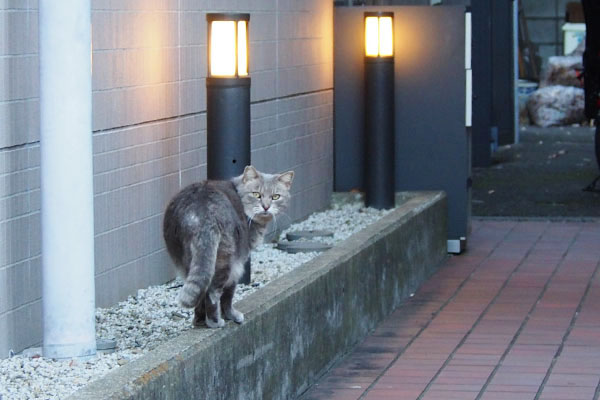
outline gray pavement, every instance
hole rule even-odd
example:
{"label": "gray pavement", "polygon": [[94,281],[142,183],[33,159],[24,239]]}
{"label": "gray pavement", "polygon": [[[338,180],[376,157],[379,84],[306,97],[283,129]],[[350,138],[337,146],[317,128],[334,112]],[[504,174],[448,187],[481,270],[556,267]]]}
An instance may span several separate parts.
{"label": "gray pavement", "polygon": [[476,216],[564,218],[600,217],[600,193],[584,192],[583,188],[590,184],[600,173],[594,151],[594,129],[589,127],[563,127],[543,128],[528,126],[521,128],[520,143],[501,147],[493,156],[492,166],[488,168],[473,168],[472,214]]}

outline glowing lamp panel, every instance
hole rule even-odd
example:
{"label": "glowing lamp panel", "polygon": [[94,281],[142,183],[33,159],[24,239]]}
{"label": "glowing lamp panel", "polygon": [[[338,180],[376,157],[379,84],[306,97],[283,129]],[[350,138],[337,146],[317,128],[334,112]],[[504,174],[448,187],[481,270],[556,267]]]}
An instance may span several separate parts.
{"label": "glowing lamp panel", "polygon": [[211,21],[211,28],[210,57],[210,71],[212,76],[235,76],[236,68],[236,28],[235,21]]}
{"label": "glowing lamp panel", "polygon": [[237,34],[238,39],[237,44],[238,48],[237,50],[238,76],[248,76],[248,59],[247,50],[248,46],[247,41],[247,21],[238,21]]}
{"label": "glowing lamp panel", "polygon": [[392,27],[393,23],[391,17],[379,17],[379,56],[393,56],[393,29]]}
{"label": "glowing lamp panel", "polygon": [[378,17],[366,17],[365,22],[365,46],[366,56],[378,57],[379,52],[379,38]]}

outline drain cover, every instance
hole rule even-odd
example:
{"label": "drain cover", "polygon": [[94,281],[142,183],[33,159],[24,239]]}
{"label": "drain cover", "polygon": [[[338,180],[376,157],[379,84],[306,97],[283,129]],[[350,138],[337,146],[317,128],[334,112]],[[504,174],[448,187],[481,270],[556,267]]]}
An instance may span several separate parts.
{"label": "drain cover", "polygon": [[324,230],[308,230],[304,231],[296,231],[288,233],[286,235],[287,240],[292,241],[303,239],[310,239],[320,237],[333,237],[333,232]]}
{"label": "drain cover", "polygon": [[291,254],[305,252],[321,252],[329,249],[333,246],[327,244],[313,241],[294,241],[290,242],[279,242],[277,246],[278,249],[283,250]]}

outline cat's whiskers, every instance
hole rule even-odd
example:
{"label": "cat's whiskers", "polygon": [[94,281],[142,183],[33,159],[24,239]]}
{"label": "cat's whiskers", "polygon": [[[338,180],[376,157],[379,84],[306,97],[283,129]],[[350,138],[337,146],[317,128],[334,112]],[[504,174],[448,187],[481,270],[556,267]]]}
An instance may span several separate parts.
{"label": "cat's whiskers", "polygon": [[256,212],[254,212],[251,217],[248,217],[248,227],[250,228],[251,225],[254,217],[256,216]]}

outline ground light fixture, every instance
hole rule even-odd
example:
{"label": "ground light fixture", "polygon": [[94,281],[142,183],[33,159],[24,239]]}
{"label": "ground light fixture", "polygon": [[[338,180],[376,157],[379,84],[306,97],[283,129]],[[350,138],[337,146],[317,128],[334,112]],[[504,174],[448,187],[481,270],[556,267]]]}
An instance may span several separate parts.
{"label": "ground light fixture", "polygon": [[395,178],[394,151],[395,147],[394,94],[394,61],[393,12],[364,12],[365,50],[365,130],[365,200],[366,206],[381,209],[389,209],[395,205]]}
{"label": "ground light fixture", "polygon": [[[250,133],[250,83],[248,55],[248,32],[250,15],[237,13],[211,13],[206,16],[208,28],[208,74],[206,82],[207,92],[207,179],[226,180],[242,174],[245,167],[251,163]],[[245,265],[245,273],[240,282],[250,283],[250,261]]]}

